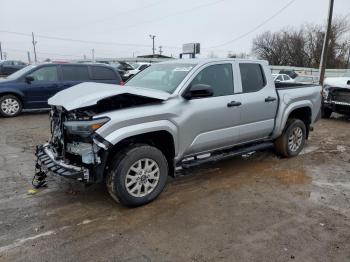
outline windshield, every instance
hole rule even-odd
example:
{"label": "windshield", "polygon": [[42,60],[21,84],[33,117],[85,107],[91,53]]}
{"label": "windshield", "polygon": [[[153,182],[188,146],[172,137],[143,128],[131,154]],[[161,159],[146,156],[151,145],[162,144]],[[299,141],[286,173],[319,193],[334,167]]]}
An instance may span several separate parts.
{"label": "windshield", "polygon": [[31,65],[27,66],[23,68],[8,76],[7,79],[16,79],[24,75],[29,71],[37,66],[38,65]]}
{"label": "windshield", "polygon": [[127,86],[131,86],[155,89],[172,93],[178,86],[186,76],[197,64],[170,63],[166,64],[155,64],[142,71],[129,80],[125,85]]}

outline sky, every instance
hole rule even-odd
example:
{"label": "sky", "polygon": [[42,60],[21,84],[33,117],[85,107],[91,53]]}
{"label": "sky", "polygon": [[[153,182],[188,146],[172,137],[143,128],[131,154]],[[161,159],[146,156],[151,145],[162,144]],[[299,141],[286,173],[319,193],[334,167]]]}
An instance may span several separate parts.
{"label": "sky", "polygon": [[[157,53],[162,45],[163,54],[178,57],[183,43],[197,42],[201,44],[201,52],[200,57],[206,57],[212,53],[220,57],[226,57],[228,53],[250,53],[254,37],[267,30],[276,31],[288,27],[297,27],[308,23],[321,24],[326,22],[329,0],[172,0],[100,0],[96,1],[88,0],[13,0],[9,1],[0,0],[0,40],[3,50],[7,55],[7,59],[21,59],[27,62],[27,51],[30,51],[33,60],[33,50],[31,32],[35,34],[37,42],[36,46],[39,61],[48,58],[59,60],[81,59],[85,56],[90,60],[94,49],[95,57],[130,57],[152,53],[152,41],[149,35],[155,35],[155,44]],[[350,15],[350,0],[334,0],[334,16],[341,15]]]}

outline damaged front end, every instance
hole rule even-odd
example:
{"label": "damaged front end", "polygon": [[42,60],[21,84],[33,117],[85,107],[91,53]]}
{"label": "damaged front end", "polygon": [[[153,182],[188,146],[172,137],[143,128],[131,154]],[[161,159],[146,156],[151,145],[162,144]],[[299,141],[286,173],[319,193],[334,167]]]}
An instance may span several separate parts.
{"label": "damaged front end", "polygon": [[329,108],[330,109],[335,112],[337,112],[343,114],[350,114],[350,90],[349,88],[324,86],[323,90],[323,107]]}
{"label": "damaged front end", "polygon": [[51,97],[48,101],[52,108],[50,115],[51,138],[46,144],[38,146],[36,150],[36,155],[37,159],[36,168],[37,172],[33,180],[38,181],[33,183],[34,186],[41,185],[46,176],[46,173],[51,172],[62,176],[76,179],[89,183],[93,183],[103,181],[108,155],[112,144],[99,135],[96,131],[111,120],[107,117],[97,117],[106,112],[112,112],[116,110],[149,105],[156,103],[160,103],[168,99],[170,95],[166,92],[154,90],[131,87],[120,87],[113,85],[93,83],[83,83],[62,91]]}
{"label": "damaged front end", "polygon": [[67,111],[63,108],[58,106],[53,106],[50,115],[51,138],[46,144],[38,146],[36,150],[37,164],[36,162],[37,173],[43,175],[44,173],[51,172],[64,177],[76,179],[88,183],[93,183],[102,181],[108,153],[108,149],[113,146],[97,134],[95,131],[109,121],[110,119],[106,117],[93,119],[94,114],[87,110],[82,111],[78,109],[71,111]]}

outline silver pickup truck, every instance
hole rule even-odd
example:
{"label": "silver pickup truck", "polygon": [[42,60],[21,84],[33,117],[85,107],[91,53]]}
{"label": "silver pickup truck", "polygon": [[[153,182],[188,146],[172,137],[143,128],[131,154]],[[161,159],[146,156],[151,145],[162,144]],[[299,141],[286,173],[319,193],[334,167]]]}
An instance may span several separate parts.
{"label": "silver pickup truck", "polygon": [[231,59],[191,59],[189,60],[177,60],[155,64],[136,75],[123,86],[93,83],[83,83],[58,93],[49,100],[51,107],[51,138],[47,144],[38,146],[36,151],[37,161],[36,165],[38,181],[42,181],[48,172],[83,181],[88,184],[104,181],[111,196],[125,205],[136,206],[145,204],[156,198],[162,191],[169,175],[173,177],[176,169],[191,167],[202,163],[236,155],[240,155],[274,146],[277,153],[284,157],[293,157],[300,153],[314,123],[320,118],[321,98],[321,87],[316,85],[302,85],[282,83],[274,84],[268,64],[264,61]]}

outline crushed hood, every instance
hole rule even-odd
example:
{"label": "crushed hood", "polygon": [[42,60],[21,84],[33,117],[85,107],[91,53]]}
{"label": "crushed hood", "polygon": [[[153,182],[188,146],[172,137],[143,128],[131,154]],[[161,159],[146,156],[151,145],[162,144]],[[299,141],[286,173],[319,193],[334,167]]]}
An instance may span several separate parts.
{"label": "crushed hood", "polygon": [[117,95],[128,94],[162,100],[167,100],[170,96],[170,94],[166,92],[152,89],[141,88],[128,86],[124,86],[109,84],[87,82],[79,84],[67,89],[60,92],[55,95],[48,100],[48,104],[54,106],[60,106],[64,107],[68,111],[80,108],[91,106],[97,104],[100,100]]}

